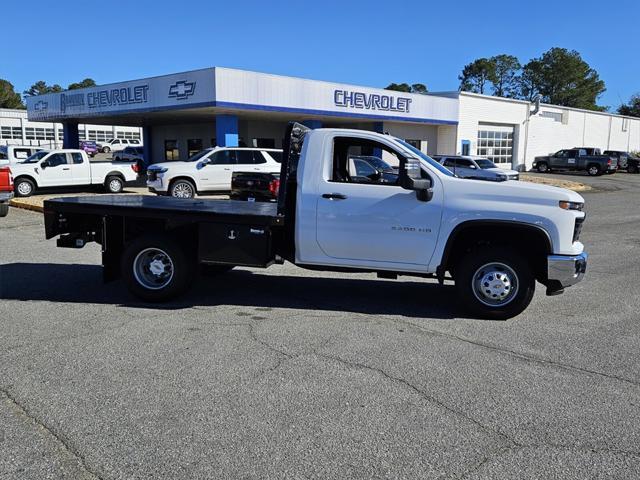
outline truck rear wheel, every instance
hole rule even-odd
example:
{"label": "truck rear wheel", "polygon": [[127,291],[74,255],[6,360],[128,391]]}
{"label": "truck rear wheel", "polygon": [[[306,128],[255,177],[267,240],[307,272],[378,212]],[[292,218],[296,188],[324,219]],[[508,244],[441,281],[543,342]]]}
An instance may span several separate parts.
{"label": "truck rear wheel", "polygon": [[596,164],[590,164],[587,169],[587,173],[591,176],[597,176],[601,174],[601,172],[600,167]]}
{"label": "truck rear wheel", "polygon": [[455,271],[455,285],[460,299],[467,310],[481,318],[500,320],[505,320],[513,317],[524,311],[531,301],[535,290],[535,279],[527,262],[522,256],[515,251],[504,247],[486,247],[471,252],[464,256],[459,263]]}
{"label": "truck rear wheel", "polygon": [[8,215],[9,209],[9,204],[7,203],[0,203],[0,217],[4,217]]}
{"label": "truck rear wheel", "polygon": [[193,278],[193,265],[183,249],[176,241],[167,236],[148,235],[136,239],[128,245],[122,257],[121,271],[128,288],[133,295],[147,301],[158,302],[166,301],[178,295],[187,289]]}
{"label": "truck rear wheel", "polygon": [[105,188],[108,193],[116,194],[122,192],[124,187],[124,183],[120,177],[113,175],[107,177],[105,181]]}

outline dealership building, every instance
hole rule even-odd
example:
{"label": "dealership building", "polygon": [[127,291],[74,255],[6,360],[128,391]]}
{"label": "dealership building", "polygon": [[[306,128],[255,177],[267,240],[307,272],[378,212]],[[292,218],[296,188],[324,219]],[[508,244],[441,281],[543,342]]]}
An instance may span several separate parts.
{"label": "dealership building", "polygon": [[9,133],[13,144],[17,140],[31,141],[24,128],[43,128],[56,138],[61,131],[64,145],[72,148],[83,138],[99,140],[97,131],[108,132],[114,137],[137,134],[142,137],[146,158],[153,163],[186,158],[201,149],[213,146],[238,146],[280,147],[287,122],[295,120],[314,128],[329,127],[354,128],[388,133],[406,140],[428,154],[470,154],[488,157],[501,166],[522,170],[530,168],[535,156],[575,146],[597,147],[603,150],[640,151],[640,119],[611,114],[543,104],[537,106],[529,102],[461,92],[414,94],[367,87],[216,67],[27,98],[28,119],[20,119],[23,131],[8,129],[12,111],[0,111],[1,143]]}

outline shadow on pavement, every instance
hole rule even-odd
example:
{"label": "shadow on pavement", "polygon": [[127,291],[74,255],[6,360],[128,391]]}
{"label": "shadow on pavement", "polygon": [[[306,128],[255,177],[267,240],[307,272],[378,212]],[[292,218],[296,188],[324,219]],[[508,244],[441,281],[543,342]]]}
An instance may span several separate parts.
{"label": "shadow on pavement", "polygon": [[103,283],[101,267],[96,265],[73,264],[25,263],[0,264],[0,298],[27,301],[31,300],[70,303],[112,304],[135,308],[151,308],[161,310],[175,310],[199,306],[230,305],[328,311],[340,311],[369,314],[396,315],[411,317],[447,319],[457,316],[455,309],[455,292],[452,286],[440,286],[435,283],[418,282],[408,276],[394,281],[342,278],[327,278],[307,276],[268,275],[239,269],[217,277],[198,277],[191,290],[178,300],[159,304],[140,302],[130,295],[121,282]]}

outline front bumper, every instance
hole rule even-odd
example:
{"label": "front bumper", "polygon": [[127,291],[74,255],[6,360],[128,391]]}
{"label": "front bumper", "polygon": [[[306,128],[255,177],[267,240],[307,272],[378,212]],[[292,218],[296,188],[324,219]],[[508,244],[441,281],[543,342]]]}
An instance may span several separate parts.
{"label": "front bumper", "polygon": [[565,288],[574,285],[582,280],[586,271],[588,255],[585,251],[578,255],[549,255],[547,258],[547,295],[562,293]]}

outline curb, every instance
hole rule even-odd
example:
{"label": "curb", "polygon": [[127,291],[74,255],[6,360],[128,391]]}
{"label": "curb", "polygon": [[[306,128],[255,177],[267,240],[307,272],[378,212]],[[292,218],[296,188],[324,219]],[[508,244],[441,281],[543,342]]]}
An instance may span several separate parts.
{"label": "curb", "polygon": [[9,204],[13,207],[34,211],[38,212],[43,213],[44,210],[43,205],[34,204],[24,200],[20,199],[12,198]]}

